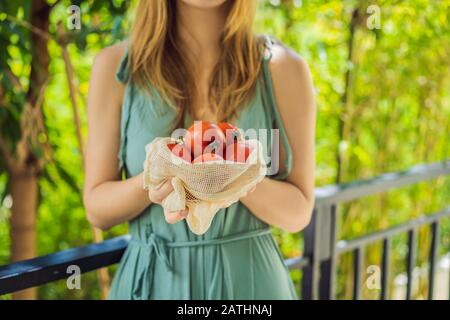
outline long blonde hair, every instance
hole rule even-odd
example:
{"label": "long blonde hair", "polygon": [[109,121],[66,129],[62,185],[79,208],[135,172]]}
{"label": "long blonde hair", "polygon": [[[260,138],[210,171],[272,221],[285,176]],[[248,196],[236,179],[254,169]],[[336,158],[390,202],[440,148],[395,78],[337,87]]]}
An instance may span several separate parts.
{"label": "long blonde hair", "polygon": [[[140,87],[150,93],[149,84],[154,87],[165,101],[178,109],[180,122],[186,109],[193,114],[192,101],[195,90],[195,84],[187,61],[177,41],[175,17],[176,13],[176,0],[140,0],[136,8],[136,13],[131,35],[130,56],[130,71],[132,80]],[[256,12],[257,0],[227,0],[232,2],[227,18],[225,27],[221,37],[221,54],[218,62],[213,71],[209,92],[210,104],[218,110],[217,114],[221,117],[220,121],[232,119],[244,104],[250,101],[254,95],[257,83],[257,78],[261,68],[262,50],[262,39],[253,33],[253,22]]]}

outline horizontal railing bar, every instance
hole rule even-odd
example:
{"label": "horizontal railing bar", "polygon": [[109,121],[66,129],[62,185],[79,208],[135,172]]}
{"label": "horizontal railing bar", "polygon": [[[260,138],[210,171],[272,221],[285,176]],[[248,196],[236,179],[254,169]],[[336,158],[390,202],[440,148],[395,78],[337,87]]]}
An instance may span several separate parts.
{"label": "horizontal railing bar", "polygon": [[325,187],[316,188],[315,193],[316,204],[336,204],[351,201],[362,197],[384,192],[390,189],[408,186],[416,183],[436,178],[442,175],[450,175],[450,160],[446,161],[429,164],[423,164],[417,165],[405,171],[383,174],[372,179],[362,180],[346,184],[325,186]]}
{"label": "horizontal railing bar", "polygon": [[[128,235],[78,248],[74,248],[48,255],[28,260],[15,263],[0,267],[0,295],[9,293],[63,279],[69,276],[66,272],[67,268],[71,265],[79,266],[81,274],[87,272],[114,264],[120,261],[120,259],[129,242],[130,236]],[[309,265],[309,257],[295,257],[284,261],[289,270],[301,269]]]}
{"label": "horizontal railing bar", "polygon": [[81,274],[87,272],[114,264],[120,261],[120,259],[129,242],[130,236],[123,236],[82,247],[70,249],[32,259],[14,263],[0,267],[0,295],[17,291],[28,288],[63,279],[68,277],[67,268],[72,265],[79,266]]}
{"label": "horizontal railing bar", "polygon": [[336,245],[336,253],[341,254],[350,251],[367,244],[382,240],[387,237],[391,237],[401,233],[410,231],[411,229],[416,228],[420,226],[430,224],[443,218],[450,216],[450,207],[437,213],[429,215],[425,215],[397,226],[369,234],[350,240],[339,240]]}
{"label": "horizontal railing bar", "polygon": [[288,259],[285,260],[285,264],[288,268],[290,271],[304,268],[310,264],[310,261],[308,257],[302,256],[301,257],[297,257]]}

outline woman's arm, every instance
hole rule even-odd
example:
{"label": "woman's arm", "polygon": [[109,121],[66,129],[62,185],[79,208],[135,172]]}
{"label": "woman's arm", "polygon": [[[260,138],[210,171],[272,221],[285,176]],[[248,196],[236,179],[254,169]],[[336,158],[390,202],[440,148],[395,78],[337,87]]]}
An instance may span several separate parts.
{"label": "woman's arm", "polygon": [[[270,66],[278,109],[293,152],[293,161],[292,170],[286,181],[278,181],[266,178],[258,185],[254,191],[240,200],[257,216],[267,223],[281,228],[290,232],[298,232],[307,226],[311,218],[314,202],[315,139],[316,106],[313,85],[308,66],[303,60],[282,46],[276,44],[274,48],[273,56]],[[282,161],[285,155],[282,147],[280,158]]]}
{"label": "woman's arm", "polygon": [[[142,213],[144,209],[153,203],[158,204],[173,191],[172,183],[168,180],[160,189],[147,192],[143,187],[143,173],[121,182],[118,164],[118,155],[120,143],[120,130],[121,108],[124,92],[124,85],[115,80],[115,73],[125,50],[126,43],[122,43],[103,50],[96,58],[92,70],[88,102],[88,139],[85,160],[85,166],[84,203],[89,221],[93,226],[106,230],[113,226],[130,220]],[[165,218],[168,223],[175,223],[185,218],[187,214],[187,209],[175,212],[169,212],[164,210]]]}
{"label": "woman's arm", "polygon": [[127,180],[120,181],[120,174],[118,166],[118,157],[120,138],[120,128],[121,106],[125,87],[115,79],[115,73],[125,50],[125,45],[122,43],[105,49],[97,55],[92,69],[88,102],[88,135],[85,159],[85,179],[83,200],[86,208],[88,220],[96,227],[103,229],[108,229],[113,226],[134,218],[148,206],[150,202],[147,192],[143,189],[142,174]]}

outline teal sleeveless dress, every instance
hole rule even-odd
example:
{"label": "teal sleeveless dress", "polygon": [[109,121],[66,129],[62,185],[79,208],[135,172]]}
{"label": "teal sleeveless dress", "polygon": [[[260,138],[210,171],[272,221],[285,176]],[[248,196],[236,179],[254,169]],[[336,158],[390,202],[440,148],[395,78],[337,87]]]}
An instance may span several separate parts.
{"label": "teal sleeveless dress", "polygon": [[[290,275],[268,225],[259,219],[239,201],[225,209],[221,209],[216,215],[209,230],[203,235],[199,236],[194,234],[189,230],[185,221],[172,225],[166,223],[162,207],[158,205],[151,205],[135,219],[129,222],[129,232],[132,238],[122,258],[112,283],[109,298],[114,300],[121,299],[146,300],[150,299],[215,300],[246,299],[296,299],[297,297]],[[156,137],[170,136],[172,127],[177,113],[154,95],[150,98],[146,93],[142,92],[129,80],[128,67],[128,54],[126,53],[116,74],[116,79],[126,85],[121,117],[121,134],[119,159],[128,177],[140,174],[143,170],[143,164],[145,157],[145,146]],[[280,130],[280,134],[287,154],[285,166],[285,174],[271,177],[277,179],[284,179],[289,173],[291,166],[291,151],[276,108],[269,68],[272,40],[267,38],[263,64],[254,99],[242,110],[234,124],[241,128],[270,129],[276,125]]]}

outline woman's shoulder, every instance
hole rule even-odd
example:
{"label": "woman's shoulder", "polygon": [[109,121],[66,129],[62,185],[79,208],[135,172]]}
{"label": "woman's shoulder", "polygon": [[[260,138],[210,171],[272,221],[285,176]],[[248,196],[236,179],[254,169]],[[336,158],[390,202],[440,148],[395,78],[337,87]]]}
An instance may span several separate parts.
{"label": "woman's shoulder", "polygon": [[271,57],[269,67],[271,71],[275,81],[283,81],[298,80],[298,79],[309,75],[309,67],[306,61],[296,52],[280,41],[276,40],[271,47]]}
{"label": "woman's shoulder", "polygon": [[124,55],[129,45],[129,40],[125,40],[110,46],[103,48],[96,56],[96,60],[107,61],[112,62],[116,61],[120,61]]}
{"label": "woman's shoulder", "polygon": [[127,45],[125,41],[103,49],[95,56],[95,58],[91,70],[89,95],[88,99],[89,109],[96,110],[99,112],[103,112],[110,109],[113,106],[120,107],[122,102],[125,90],[125,86],[120,82],[115,80],[118,68],[126,51]]}
{"label": "woman's shoulder", "polygon": [[107,47],[101,50],[95,57],[93,65],[93,69],[99,70],[103,75],[115,78],[115,74],[119,67],[127,50],[129,44],[128,40],[126,40]]}
{"label": "woman's shoulder", "polygon": [[269,64],[275,95],[278,101],[278,105],[282,112],[288,110],[296,109],[301,102],[302,108],[310,109],[308,106],[313,107],[313,103],[314,89],[310,69],[306,61],[297,53],[286,45],[279,41],[276,41],[271,47],[271,58]]}

